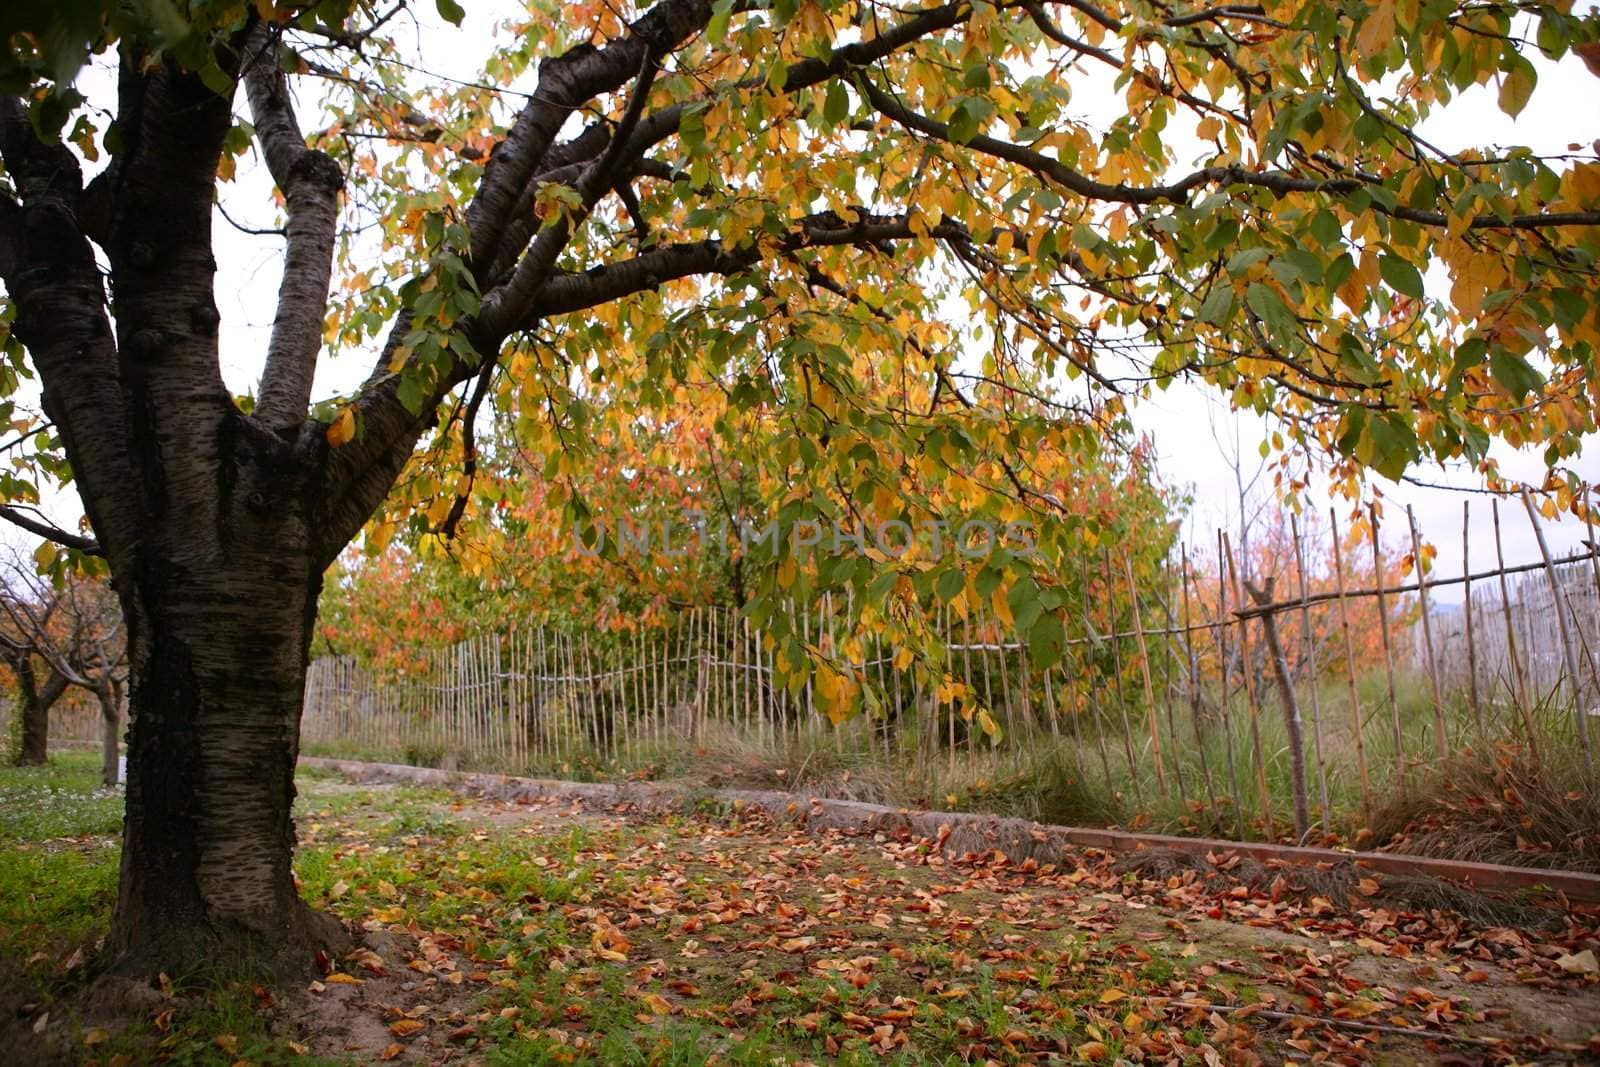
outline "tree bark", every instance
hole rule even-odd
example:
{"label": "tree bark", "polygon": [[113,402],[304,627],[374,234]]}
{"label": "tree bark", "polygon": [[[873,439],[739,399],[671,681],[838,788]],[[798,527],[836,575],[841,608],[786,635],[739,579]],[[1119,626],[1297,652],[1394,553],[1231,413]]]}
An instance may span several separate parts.
{"label": "tree bark", "polygon": [[13,665],[18,681],[18,711],[21,721],[19,742],[14,762],[18,766],[42,766],[48,761],[48,726],[50,709],[67,687],[66,679],[54,670],[50,671],[43,685],[39,684],[31,656],[25,655]]}
{"label": "tree bark", "polygon": [[122,688],[119,682],[103,683],[97,693],[102,721],[102,783],[107,788],[114,788],[120,781],[119,757],[122,711]]}
{"label": "tree bark", "polygon": [[280,512],[262,521],[276,530],[233,542],[232,560],[204,551],[149,560],[128,591],[131,682],[126,808],[120,890],[111,932],[118,971],[147,974],[153,967],[191,972],[227,958],[287,975],[308,971],[318,948],[337,947],[344,939],[336,921],[312,912],[297,896],[292,872],[294,775],[307,654],[323,567],[306,552],[303,520]]}

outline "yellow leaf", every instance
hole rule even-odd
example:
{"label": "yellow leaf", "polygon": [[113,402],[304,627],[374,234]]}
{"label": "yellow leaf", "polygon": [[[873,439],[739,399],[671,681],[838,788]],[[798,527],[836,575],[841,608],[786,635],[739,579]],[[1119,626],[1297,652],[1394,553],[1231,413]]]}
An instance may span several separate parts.
{"label": "yellow leaf", "polygon": [[335,972],[326,976],[326,982],[332,984],[361,984],[361,980],[353,976],[343,972]]}
{"label": "yellow leaf", "polygon": [[659,994],[649,993],[644,996],[643,1000],[653,1014],[663,1016],[671,1014],[673,1010],[672,1005]]}
{"label": "yellow leaf", "polygon": [[1102,992],[1099,998],[1099,1003],[1104,1004],[1110,1004],[1126,998],[1127,992],[1117,988],[1109,988]]}
{"label": "yellow leaf", "polygon": [[1600,163],[1589,163],[1579,162],[1573,164],[1565,177],[1563,184],[1568,186],[1571,191],[1569,195],[1582,206],[1600,200]]}
{"label": "yellow leaf", "polygon": [[347,406],[341,410],[339,414],[327,428],[326,435],[329,445],[334,448],[339,448],[354,438],[356,425],[353,409]]}
{"label": "yellow leaf", "polygon": [[996,743],[1001,739],[1001,728],[987,709],[980,709],[976,712],[979,723],[984,732]]}
{"label": "yellow leaf", "polygon": [[1009,603],[1008,592],[1003,586],[997,586],[991,597],[992,608],[997,618],[1009,629],[1015,629],[1015,621]]}
{"label": "yellow leaf", "polygon": [[403,1018],[390,1024],[389,1028],[394,1035],[402,1038],[416,1034],[425,1028],[425,1024],[419,1020],[407,1018]]}
{"label": "yellow leaf", "polygon": [[1499,107],[1507,114],[1514,117],[1524,109],[1533,90],[1536,76],[1531,65],[1518,65],[1503,77],[1498,98]]}
{"label": "yellow leaf", "polygon": [[1374,11],[1363,23],[1356,37],[1356,47],[1358,55],[1363,59],[1369,58],[1388,46],[1394,36],[1395,26],[1395,9],[1394,0],[1382,0]]}

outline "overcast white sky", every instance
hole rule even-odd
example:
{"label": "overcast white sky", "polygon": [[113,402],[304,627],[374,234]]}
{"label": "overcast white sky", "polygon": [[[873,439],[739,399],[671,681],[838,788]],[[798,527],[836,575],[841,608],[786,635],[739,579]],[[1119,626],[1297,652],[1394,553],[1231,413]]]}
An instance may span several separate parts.
{"label": "overcast white sky", "polygon": [[[1248,469],[1253,467],[1266,425],[1253,415],[1230,413],[1225,395],[1202,386],[1178,384],[1135,407],[1134,424],[1153,438],[1165,479],[1194,489],[1193,539],[1202,545],[1235,520],[1233,470],[1211,432],[1214,423],[1225,436],[1237,429]],[[1424,125],[1425,135],[1448,150],[1471,145],[1526,145],[1541,153],[1565,151],[1570,142],[1587,145],[1600,137],[1600,83],[1575,56],[1556,64],[1534,57],[1541,78],[1527,109],[1514,121],[1497,108],[1494,86],[1468,91]],[[216,221],[218,252],[217,302],[221,313],[224,374],[230,388],[239,393],[253,391],[270,328],[281,261],[280,239],[241,234],[219,216]],[[430,4],[414,4],[415,26],[397,30],[399,41],[415,50],[416,65],[446,76],[470,79],[476,75],[500,20],[523,12],[518,3],[474,1],[460,30],[439,21]],[[1461,494],[1374,479],[1389,504],[1388,523],[1400,526],[1407,503],[1415,507],[1421,527],[1438,549],[1437,574],[1450,577],[1461,573]],[[275,226],[265,167],[247,157],[225,201],[234,219],[250,227]],[[367,371],[367,360],[354,353],[340,360],[324,359],[317,380],[318,399],[353,390]],[[1519,504],[1501,501],[1508,564],[1537,559],[1538,547]],[[1093,122],[1116,113],[1123,103],[1106,81],[1075,86],[1074,105]],[[1488,497],[1473,494],[1473,570],[1489,569],[1494,561]],[[1515,477],[1541,477],[1542,458],[1497,443],[1494,452],[1504,472]],[[1557,555],[1572,550],[1584,535],[1582,523],[1547,524],[1547,537]],[[1418,467],[1409,473],[1429,481],[1466,486],[1479,484],[1471,472]],[[60,522],[73,525],[81,512],[74,494],[54,494],[45,509]],[[93,98],[115,84],[108,69],[86,71],[83,86]],[[1591,482],[1600,481],[1600,444],[1588,447],[1579,470]],[[309,127],[316,121],[302,100],[302,122]],[[1440,590],[1441,602],[1460,598],[1453,590]],[[1437,270],[1429,285],[1448,281]]]}

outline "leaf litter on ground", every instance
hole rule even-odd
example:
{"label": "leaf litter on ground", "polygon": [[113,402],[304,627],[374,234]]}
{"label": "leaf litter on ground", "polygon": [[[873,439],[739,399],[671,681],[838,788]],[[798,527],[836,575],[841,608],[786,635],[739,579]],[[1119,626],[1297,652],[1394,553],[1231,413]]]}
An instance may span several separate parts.
{"label": "leaf litter on ground", "polygon": [[1600,908],[1556,900],[1540,930],[1474,924],[1451,910],[1413,907],[1387,896],[1379,879],[1319,880],[1315,871],[1244,864],[1229,852],[1187,866],[1142,868],[1088,849],[1055,866],[989,852],[946,854],[942,841],[786,825],[751,811],[665,815],[549,802],[531,805],[379,785],[325,790],[315,779],[301,824],[301,891],[361,933],[360,948],[323,966],[323,977],[271,1004],[281,1048],[343,1062],[472,1063],[1200,1063],[1428,1061],[1507,1063],[1600,1056],[1600,978],[1584,965],[1600,947]]}

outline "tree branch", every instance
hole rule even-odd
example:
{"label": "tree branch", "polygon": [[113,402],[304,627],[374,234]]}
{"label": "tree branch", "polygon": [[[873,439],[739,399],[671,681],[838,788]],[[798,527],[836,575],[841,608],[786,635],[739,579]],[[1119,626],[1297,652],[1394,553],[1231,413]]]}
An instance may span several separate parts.
{"label": "tree branch", "polygon": [[[963,143],[965,148],[1021,166],[1088,200],[1142,206],[1162,202],[1183,203],[1196,188],[1212,184],[1234,184],[1265,189],[1280,197],[1297,192],[1347,196],[1370,183],[1357,178],[1315,179],[1303,178],[1279,171],[1253,171],[1237,165],[1204,167],[1168,184],[1144,186],[1103,183],[1090,178],[1055,159],[1025,147],[979,133]],[[956,145],[948,125],[911,110],[864,76],[856,82],[871,106],[906,129],[938,141]],[[1478,229],[1534,229],[1600,225],[1600,211],[1526,214],[1504,218],[1490,213],[1473,217],[1467,226]],[[1374,200],[1371,209],[1397,218],[1437,228],[1447,227],[1447,216],[1400,205],[1390,208]]]}
{"label": "tree branch", "polygon": [[485,331],[498,338],[508,335],[521,307],[549,276],[558,258],[601,197],[612,185],[629,146],[629,140],[638,124],[658,68],[654,51],[648,47],[641,61],[640,72],[627,106],[605,151],[580,174],[574,184],[580,204],[540,231],[508,282],[487,294],[479,317]]}
{"label": "tree branch", "polygon": [[496,146],[487,163],[476,195],[467,210],[467,222],[472,235],[469,262],[475,265],[491,263],[513,207],[542,163],[560,128],[576,108],[600,94],[616,90],[638,71],[648,51],[664,55],[710,21],[711,5],[700,0],[662,0],[630,25],[624,36],[601,49],[581,45],[541,64],[537,90],[516,118],[506,138]]}
{"label": "tree branch", "polygon": [[12,505],[0,505],[0,518],[44,539],[89,555],[102,556],[105,552],[95,540],[68,532],[42,518],[36,518]]}
{"label": "tree branch", "polygon": [[264,23],[253,29],[246,46],[244,79],[255,127],[270,173],[285,197],[287,247],[276,312],[254,417],[269,429],[285,432],[299,425],[307,411],[322,334],[337,230],[339,193],[343,185],[343,173],[329,155],[307,148],[288,96],[286,81],[276,62],[277,33]]}
{"label": "tree branch", "polygon": [[0,202],[0,275],[17,309],[15,331],[43,380],[41,404],[68,449],[90,521],[102,545],[115,550],[138,540],[137,480],[125,449],[127,429],[126,400],[119,382],[118,355],[107,310],[105,289],[92,249],[76,218],[82,194],[81,172],[71,152],[62,145],[46,146],[37,140],[21,101],[0,95],[0,156],[20,195],[21,203]]}
{"label": "tree branch", "polygon": [[922,237],[965,243],[971,239],[965,228],[953,222],[942,222],[919,234],[906,216],[863,216],[852,224],[829,212],[802,220],[774,250],[764,250],[753,243],[729,250],[719,238],[662,246],[620,262],[576,274],[563,274],[550,278],[535,295],[519,328],[524,327],[536,319],[575,312],[658,286],[666,282],[703,274],[734,275],[749,268],[775,251],[792,252],[807,248],[853,245],[871,246],[881,242]]}

